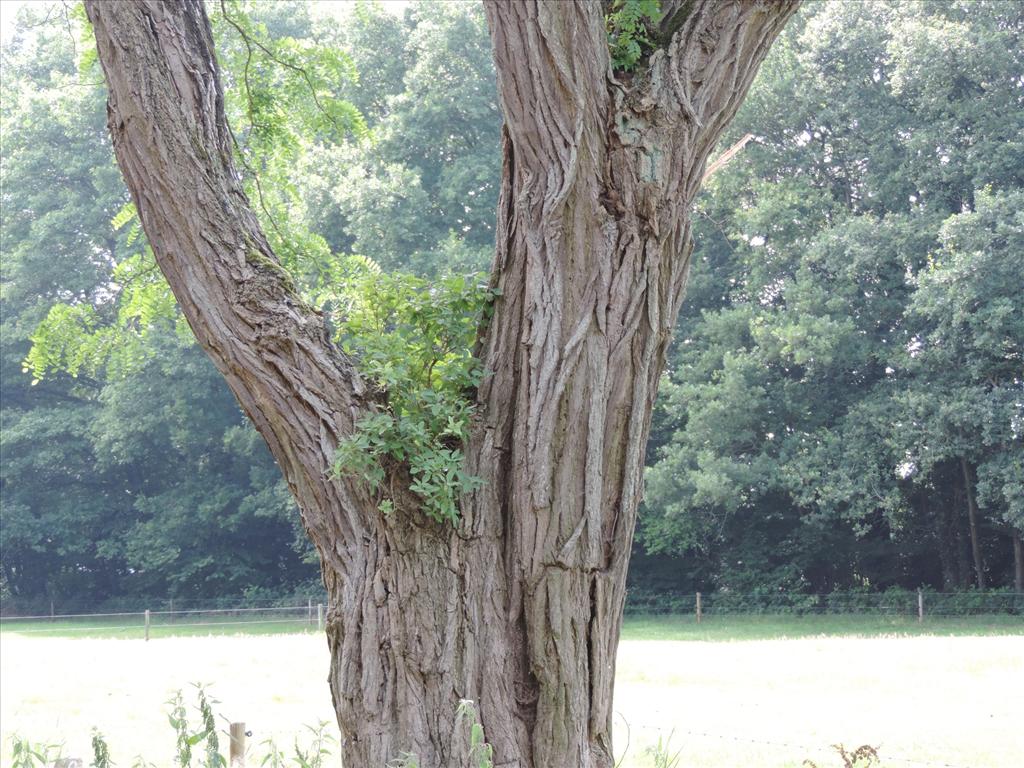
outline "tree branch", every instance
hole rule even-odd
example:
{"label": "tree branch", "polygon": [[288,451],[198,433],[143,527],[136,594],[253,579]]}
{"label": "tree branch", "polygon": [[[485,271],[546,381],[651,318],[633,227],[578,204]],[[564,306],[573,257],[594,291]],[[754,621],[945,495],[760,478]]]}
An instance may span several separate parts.
{"label": "tree branch", "polygon": [[511,1],[485,0],[485,9],[493,43],[498,89],[505,119],[505,127],[525,167],[550,169],[546,176],[531,179],[530,195],[548,197],[552,207],[564,200],[578,170],[581,153],[599,154],[610,104],[609,93],[604,86],[610,63],[601,5],[587,0],[571,0],[555,3],[538,0]]}
{"label": "tree branch", "polygon": [[[303,302],[271,249],[245,195],[234,160],[210,29],[202,0],[167,3],[156,0],[86,2],[108,88],[108,117],[115,153],[157,261],[197,339],[224,376],[240,404],[269,445],[303,511],[305,523],[326,560],[344,568],[339,556],[346,543],[354,547],[367,525],[364,488],[328,476],[334,449],[366,408],[363,385],[351,364],[332,342],[321,314]],[[338,514],[327,518],[321,511],[334,508]]]}
{"label": "tree branch", "polygon": [[667,14],[662,24],[674,29],[665,49],[662,66],[667,68],[668,80],[674,95],[701,125],[712,121],[720,127],[730,120],[744,97],[770,45],[799,5],[799,0],[741,0],[725,3],[715,0],[677,0],[672,6],[671,19]]}
{"label": "tree branch", "polygon": [[654,120],[675,123],[689,132],[686,152],[696,159],[683,185],[684,195],[693,200],[704,177],[704,166],[720,135],[742,102],[770,46],[800,4],[800,0],[737,0],[730,2],[715,0],[665,0],[661,29],[662,48],[652,54],[645,74],[628,98],[635,111],[654,113]]}

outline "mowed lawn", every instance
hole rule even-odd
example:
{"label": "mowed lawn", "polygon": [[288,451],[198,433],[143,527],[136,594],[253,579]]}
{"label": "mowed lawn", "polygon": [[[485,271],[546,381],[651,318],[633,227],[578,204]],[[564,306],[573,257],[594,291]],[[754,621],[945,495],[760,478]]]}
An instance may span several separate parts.
{"label": "mowed lawn", "polygon": [[[876,746],[886,767],[923,765],[1013,768],[1024,765],[1024,622],[1018,617],[934,618],[923,623],[899,618],[839,616],[835,617],[710,617],[698,627],[690,617],[628,620],[620,648],[616,686],[616,749],[626,753],[622,766],[654,766],[646,748],[671,736],[671,753],[681,750],[679,768],[801,766],[806,758],[823,767],[844,765],[829,745]],[[326,683],[328,658],[325,640],[318,633],[170,636],[170,629],[150,640],[15,633],[6,628],[0,637],[0,729],[4,740],[2,764],[9,764],[9,739],[15,732],[34,741],[65,741],[65,755],[87,757],[92,726],[107,734],[116,763],[127,766],[140,754],[159,766],[171,765],[174,738],[166,719],[166,700],[180,687],[192,703],[191,682],[209,683],[225,720],[244,720],[252,732],[250,764],[259,765],[260,742],[272,737],[284,747],[309,724],[334,720]]]}

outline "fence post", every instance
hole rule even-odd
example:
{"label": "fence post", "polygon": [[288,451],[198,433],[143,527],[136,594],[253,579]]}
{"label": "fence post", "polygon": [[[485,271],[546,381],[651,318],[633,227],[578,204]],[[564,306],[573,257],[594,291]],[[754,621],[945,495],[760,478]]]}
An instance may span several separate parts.
{"label": "fence post", "polygon": [[51,618],[54,617],[55,613],[54,606],[54,602],[52,599],[50,602],[50,614]]}
{"label": "fence post", "polygon": [[313,619],[312,608],[312,600],[310,596],[307,600],[307,612],[308,624],[312,624]]}
{"label": "fence post", "polygon": [[323,624],[323,604],[318,602],[317,609],[317,623],[318,631],[322,631],[324,627]]}
{"label": "fence post", "polygon": [[696,620],[698,624],[701,623],[702,617],[702,600],[700,592],[696,592]]}
{"label": "fence post", "polygon": [[229,725],[229,737],[230,741],[229,752],[230,757],[229,764],[229,768],[244,768],[245,756],[245,743],[246,737],[245,724],[236,722]]}
{"label": "fence post", "polygon": [[172,613],[174,612],[174,602],[173,598],[169,598],[169,612]]}
{"label": "fence post", "polygon": [[917,596],[918,618],[919,623],[923,621],[924,610],[922,589],[918,588],[917,592]]}
{"label": "fence post", "polygon": [[144,633],[145,641],[149,642],[148,641],[150,637],[150,610],[146,608],[144,615],[144,624],[145,622]]}

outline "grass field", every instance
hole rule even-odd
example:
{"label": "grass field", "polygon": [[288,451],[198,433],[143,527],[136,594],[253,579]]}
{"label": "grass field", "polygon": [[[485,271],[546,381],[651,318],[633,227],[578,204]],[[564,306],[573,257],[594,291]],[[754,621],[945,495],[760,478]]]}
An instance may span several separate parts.
{"label": "grass field", "polygon": [[[955,766],[975,768],[1017,768],[1024,764],[1024,621],[1017,617],[911,620],[895,617],[761,617],[710,617],[698,627],[691,617],[632,619],[625,624],[616,677],[616,749],[625,752],[624,766],[643,768],[654,765],[644,749],[672,733],[672,751],[681,750],[680,767],[795,768],[808,758],[822,768],[843,765],[829,744],[878,746],[884,766]],[[96,726],[107,734],[118,765],[127,766],[140,753],[159,766],[169,765],[174,746],[164,703],[175,690],[197,681],[211,684],[224,718],[247,721],[255,757],[261,741],[271,736],[285,744],[306,725],[333,718],[326,681],[328,661],[326,643],[316,632],[294,633],[309,623],[245,625],[246,634],[217,635],[240,627],[176,627],[181,634],[202,632],[202,636],[169,636],[175,629],[154,626],[151,642],[103,637],[110,629],[31,634],[5,627],[0,638],[0,728],[4,741],[3,764],[8,764],[9,736],[16,732],[37,741],[65,741],[65,754],[87,755],[90,728]]]}
{"label": "grass field", "polygon": [[[919,623],[916,617],[900,615],[707,615],[699,625],[692,615],[627,617],[621,639],[631,640],[704,641],[711,642],[782,639],[828,636],[847,637],[926,636],[988,636],[1024,633],[1024,617],[1008,615],[967,616],[959,617],[932,616]],[[195,615],[153,616],[150,631],[151,638],[233,635],[273,635],[317,632],[315,613],[311,620],[303,609],[274,613],[220,613]],[[129,616],[111,616],[22,620],[5,618],[0,625],[0,634],[15,634],[33,637],[143,639],[145,631],[142,617],[134,614]]]}
{"label": "grass field", "polygon": [[742,615],[708,616],[699,625],[692,616],[661,616],[631,617],[626,620],[622,634],[624,640],[706,641],[713,642],[831,637],[952,636],[1024,635],[1024,617],[1008,615],[950,617],[926,616],[921,623],[913,616],[895,615],[767,615]]}

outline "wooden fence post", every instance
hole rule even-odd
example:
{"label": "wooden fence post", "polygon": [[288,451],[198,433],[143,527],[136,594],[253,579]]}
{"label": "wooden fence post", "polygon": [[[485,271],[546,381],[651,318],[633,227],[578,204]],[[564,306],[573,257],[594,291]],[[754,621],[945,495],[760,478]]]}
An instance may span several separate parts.
{"label": "wooden fence post", "polygon": [[144,615],[144,621],[145,625],[144,630],[145,641],[149,642],[148,641],[150,638],[150,622],[151,624],[150,610],[146,608]]}
{"label": "wooden fence post", "polygon": [[701,593],[697,591],[696,596],[696,620],[698,624],[702,622],[702,600]]}
{"label": "wooden fence post", "polygon": [[318,631],[322,631],[324,627],[323,622],[323,604],[318,602],[317,609],[317,621]]}
{"label": "wooden fence post", "polygon": [[245,723],[230,723],[229,730],[229,736],[230,742],[229,753],[230,757],[229,764],[229,768],[244,768],[245,758],[245,742],[246,738]]}
{"label": "wooden fence post", "polygon": [[923,598],[923,594],[921,588],[918,588],[917,593],[918,620],[918,622],[923,622],[924,611]]}
{"label": "wooden fence post", "polygon": [[312,600],[310,596],[307,600],[307,623],[311,625],[313,620],[312,605]]}

